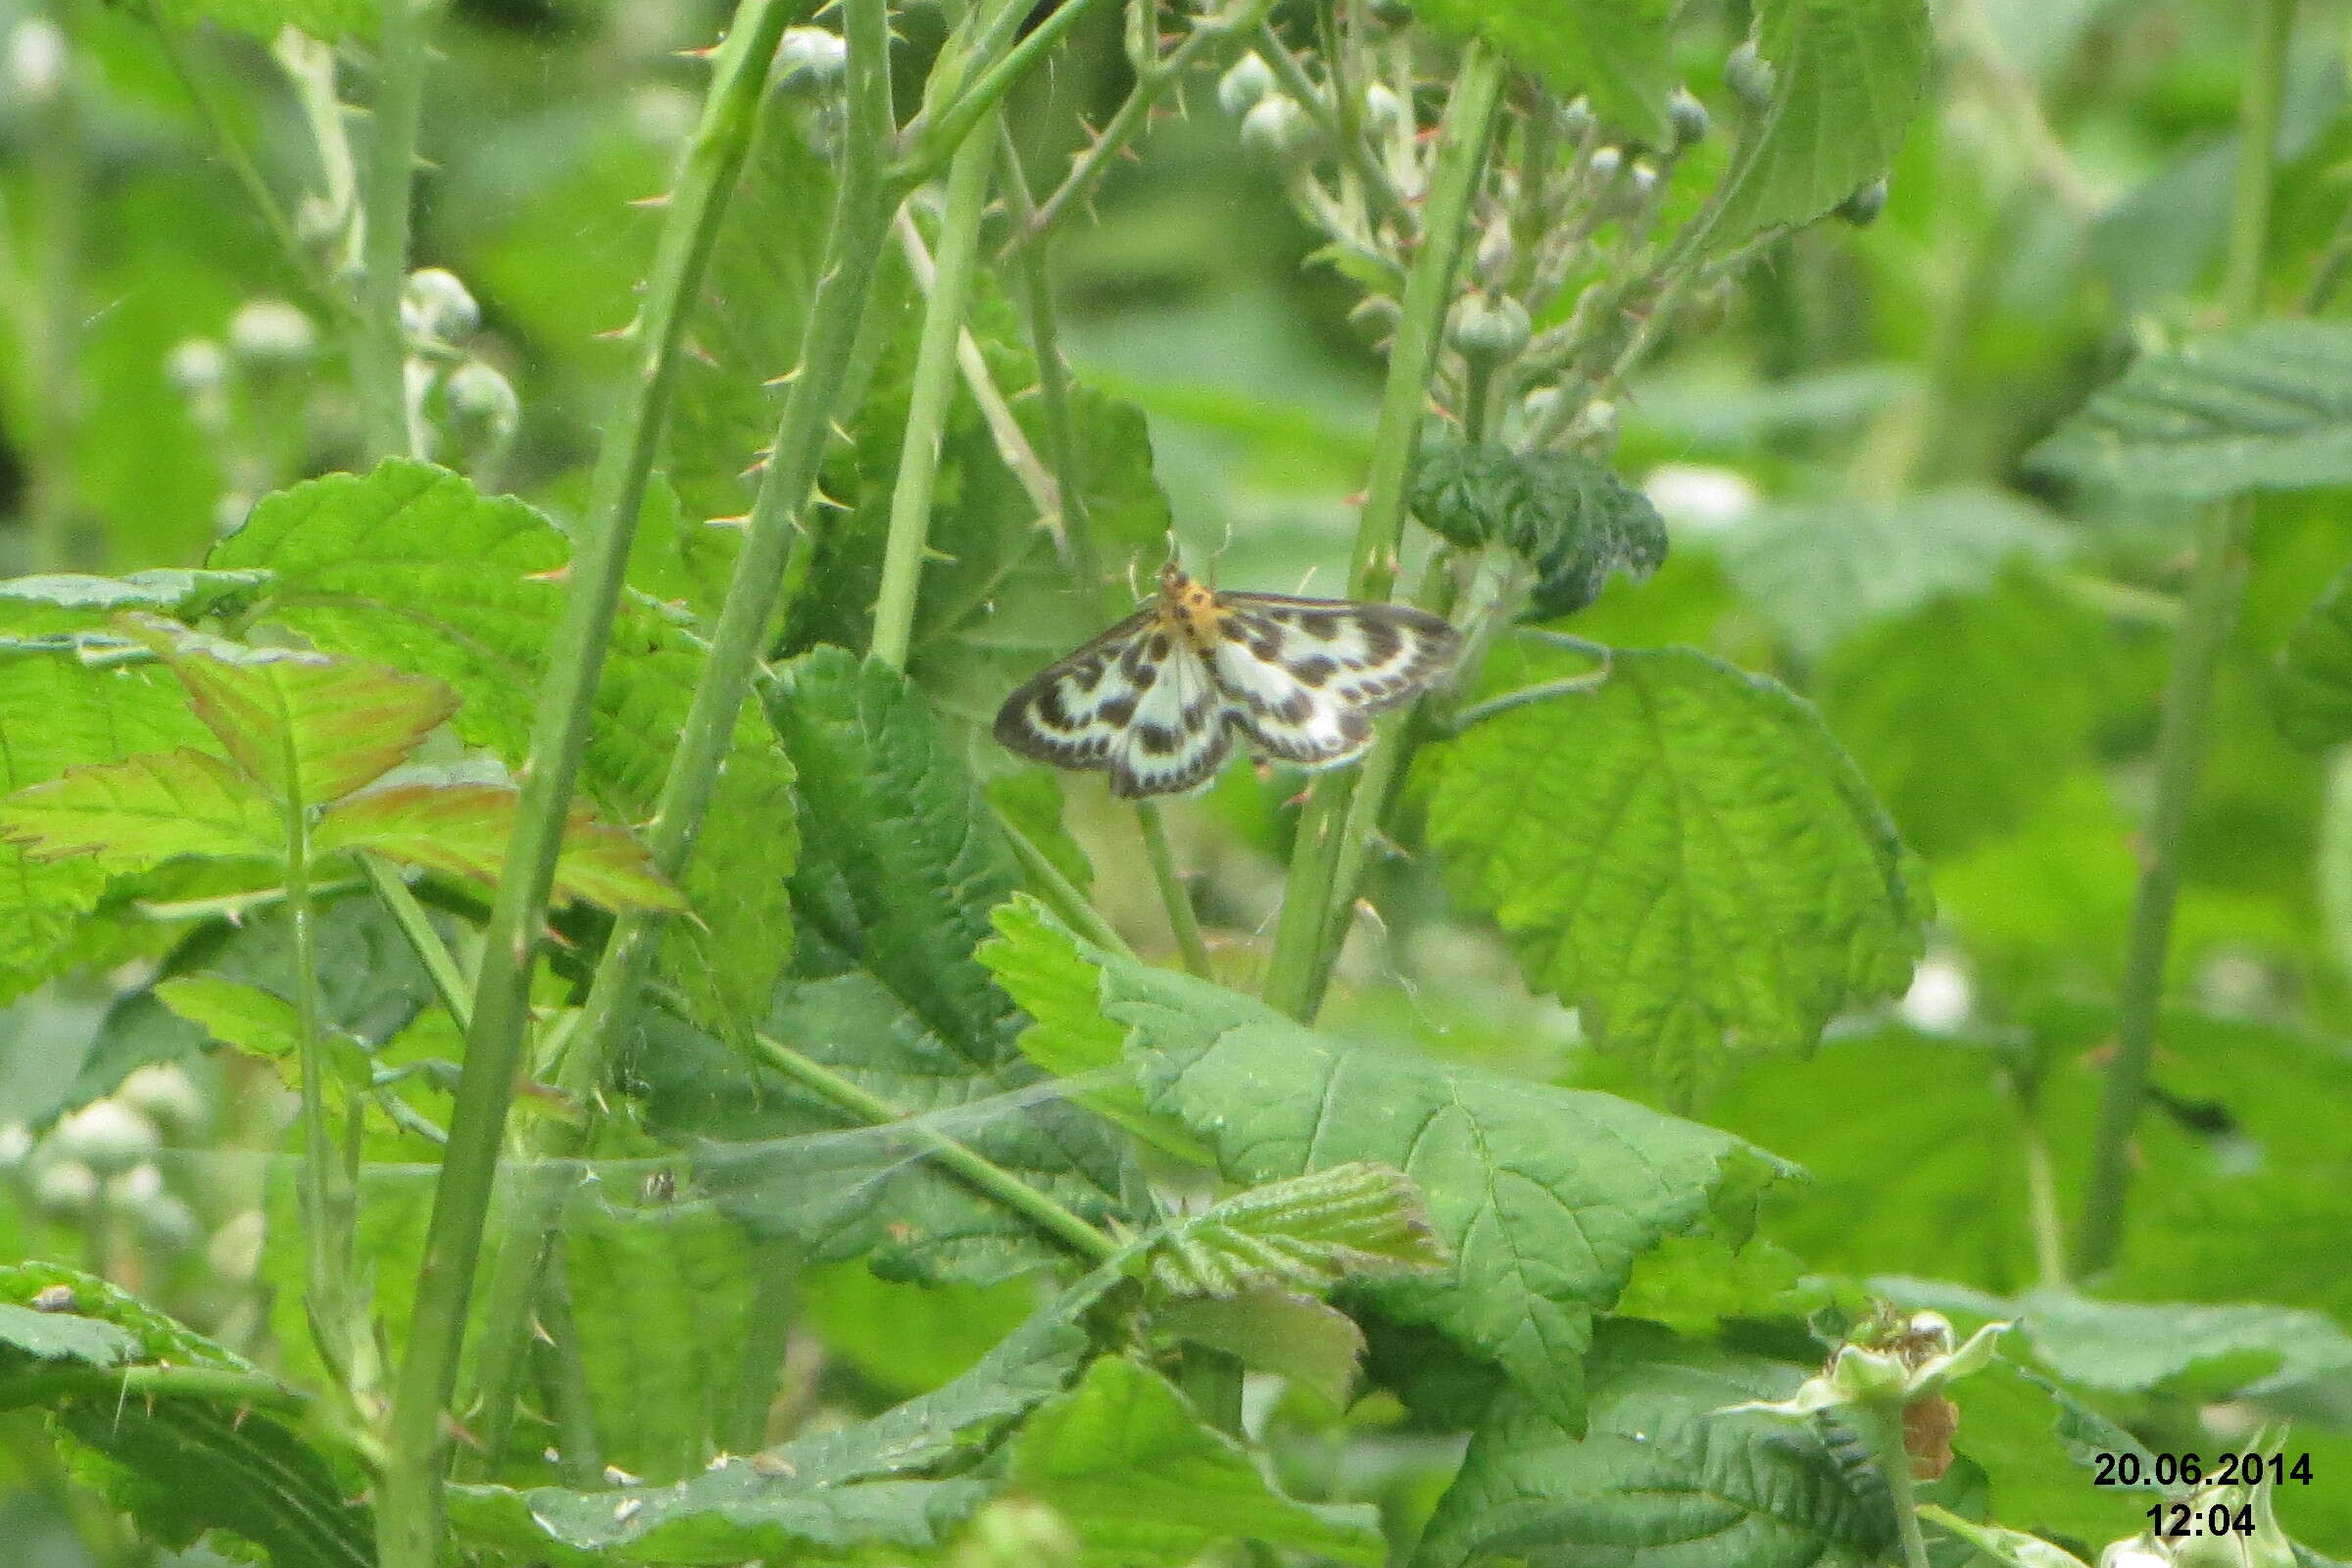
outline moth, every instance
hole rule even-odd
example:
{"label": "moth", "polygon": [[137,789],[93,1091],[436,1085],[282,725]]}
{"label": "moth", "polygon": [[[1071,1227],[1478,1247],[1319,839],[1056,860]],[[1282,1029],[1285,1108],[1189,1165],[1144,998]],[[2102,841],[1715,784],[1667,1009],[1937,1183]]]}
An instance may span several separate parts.
{"label": "moth", "polygon": [[1238,738],[1259,756],[1317,769],[1355,760],[1369,745],[1373,714],[1407,701],[1442,676],[1459,650],[1459,633],[1443,617],[1406,606],[1213,590],[1190,577],[1172,561],[1161,570],[1157,599],[1021,684],[1004,703],[993,725],[996,739],[1013,753],[1059,768],[1106,770],[1112,794],[1134,798],[1188,791],[1207,782],[1227,760]]}

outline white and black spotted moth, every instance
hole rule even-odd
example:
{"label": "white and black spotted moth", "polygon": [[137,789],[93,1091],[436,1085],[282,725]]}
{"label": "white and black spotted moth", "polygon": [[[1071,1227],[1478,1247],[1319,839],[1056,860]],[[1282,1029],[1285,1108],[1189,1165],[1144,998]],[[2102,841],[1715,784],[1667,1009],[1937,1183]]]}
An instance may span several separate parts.
{"label": "white and black spotted moth", "polygon": [[1443,674],[1458,651],[1459,635],[1446,620],[1413,607],[1210,590],[1170,563],[1163,568],[1156,600],[1028,680],[1006,699],[993,724],[997,741],[1019,755],[1066,769],[1105,769],[1113,794],[1131,798],[1185,791],[1203,785],[1224,764],[1239,734],[1255,754],[1315,769],[1356,759],[1369,744],[1372,714],[1408,700]]}

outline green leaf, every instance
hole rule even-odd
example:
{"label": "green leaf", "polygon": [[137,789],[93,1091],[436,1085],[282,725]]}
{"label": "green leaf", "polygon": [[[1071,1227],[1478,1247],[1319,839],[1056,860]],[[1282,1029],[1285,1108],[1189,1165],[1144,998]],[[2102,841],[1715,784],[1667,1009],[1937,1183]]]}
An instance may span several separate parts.
{"label": "green leaf", "polygon": [[[144,1537],[165,1545],[184,1545],[209,1529],[232,1534],[265,1551],[273,1568],[373,1568],[373,1528],[368,1507],[354,1498],[362,1486],[355,1466],[339,1463],[313,1444],[308,1431],[254,1405],[251,1390],[269,1385],[251,1364],[98,1278],[46,1264],[0,1265],[0,1407],[36,1404],[50,1413],[79,1475],[136,1521]],[[122,1375],[126,1367],[191,1374],[154,1383],[129,1396]],[[73,1303],[65,1314],[25,1310],[34,1298],[63,1290]],[[220,1384],[202,1383],[207,1372],[226,1375]],[[24,1326],[26,1317],[50,1319],[46,1325]]]}
{"label": "green leaf", "polygon": [[1386,1554],[1372,1508],[1311,1508],[1275,1493],[1243,1446],[1200,1422],[1178,1390],[1157,1373],[1121,1355],[1097,1358],[1079,1385],[1036,1410],[1010,1445],[1008,1479],[1021,1494],[1059,1511],[1084,1541],[1085,1562],[1110,1568],[1181,1568],[1216,1543],[1244,1538],[1303,1550],[1348,1563],[1378,1564]]}
{"label": "green leaf", "polygon": [[2028,456],[2030,464],[2047,473],[2131,494],[2204,500],[2254,490],[2337,486],[2352,480],[2352,322],[2321,320],[2262,322],[2146,355]]}
{"label": "green leaf", "polygon": [[1433,1232],[1421,1197],[1399,1170],[1376,1163],[1350,1162],[1253,1187],[1168,1226],[1148,1250],[1151,1277],[1156,1289],[1172,1297],[1231,1297],[1273,1289],[1320,1295],[1348,1279],[1380,1279],[1440,1272],[1454,1260]]}
{"label": "green leaf", "polygon": [[1585,94],[1610,128],[1656,145],[1670,140],[1665,102],[1672,82],[1671,7],[1664,0],[1415,0],[1415,17],[1444,32],[1483,38],[1514,64],[1537,74],[1563,99]]}
{"label": "green leaf", "polygon": [[1773,88],[1765,108],[1743,127],[1706,237],[1716,248],[1729,248],[1759,230],[1812,221],[1886,172],[1925,92],[1932,56],[1932,30],[1924,0],[1761,0],[1755,9],[1754,43],[1773,70]]}
{"label": "green leaf", "polygon": [[[1108,1213],[1120,1189],[1121,1153],[1103,1129],[1050,1089],[1014,1044],[1020,1017],[975,956],[992,906],[1011,892],[1011,864],[970,775],[918,694],[894,672],[826,647],[782,668],[767,707],[802,781],[809,850],[795,884],[796,909],[809,944],[799,974],[780,987],[763,1028],[768,1037],[851,1078],[904,1114],[934,1114],[938,1126],[1090,1217]],[[824,1261],[879,1250],[882,1271],[986,1284],[1065,1254],[1031,1224],[929,1164],[908,1161],[898,1134],[885,1130],[817,1147],[712,1151],[708,1174],[746,1224],[813,1245]],[[778,1076],[674,1031],[637,1062],[666,1136],[758,1144],[842,1124],[842,1115]]]}
{"label": "green leaf", "polygon": [[2092,684],[2107,629],[2097,616],[2037,578],[2012,572],[1990,595],[1940,597],[1901,619],[1871,629],[1838,649],[1820,674],[1824,718],[1851,752],[1909,844],[1931,857],[1950,856],[1985,838],[2016,830],[2077,770],[2090,767],[2097,694]]}
{"label": "green leaf", "polygon": [[2352,1371],[2352,1337],[2321,1313],[2255,1304],[2221,1305],[2098,1301],[2058,1292],[2036,1290],[2017,1299],[2025,1331],[2043,1359],[2063,1378],[2092,1389],[2139,1394],[2184,1382],[2191,1396],[2206,1401],[2240,1395],[2256,1398],[2325,1376]]}
{"label": "green leaf", "polygon": [[[1687,650],[1616,651],[1603,685],[1512,708],[1433,750],[1429,832],[1464,904],[1492,912],[1512,940],[1531,985],[1578,1006],[1588,1035],[1604,1046],[1636,1053],[1662,1081],[1689,1083],[1722,1051],[1807,1049],[1835,1013],[1901,993],[1919,954],[1929,901],[1913,865],[1856,771],[1807,705],[1779,686]],[[1546,649],[1529,654],[1519,679],[1528,686],[1581,672],[1575,657]]]}
{"label": "green leaf", "polygon": [[0,836],[21,844],[26,857],[42,860],[88,855],[108,873],[137,872],[180,857],[283,858],[287,831],[279,809],[260,794],[252,780],[216,756],[185,748],[71,769],[60,777],[0,799]]}
{"label": "green leaf", "polygon": [[375,34],[378,10],[367,0],[153,0],[160,19],[172,24],[186,26],[208,21],[248,33],[267,43],[287,25],[330,42],[348,33],[369,38]]}
{"label": "green leaf", "polygon": [[1573,453],[1517,452],[1451,441],[1423,447],[1411,476],[1408,503],[1424,524],[1459,548],[1475,550],[1496,543],[1525,559],[1539,573],[1529,608],[1533,618],[1552,618],[1584,609],[1597,597],[1610,574],[1620,570],[1635,581],[1646,580],[1665,560],[1668,544],[1664,522],[1646,497],[1595,461]]}
{"label": "green leaf", "polygon": [[1152,1309],[1152,1326],[1156,1332],[1231,1353],[1248,1367],[1280,1375],[1321,1396],[1336,1409],[1345,1408],[1365,1348],[1364,1334],[1348,1314],[1314,1298],[1268,1289],[1223,1298],[1193,1298],[1166,1302]]}
{"label": "green leaf", "polygon": [[1626,1324],[1605,1333],[1592,1357],[1590,1425],[1580,1441],[1525,1400],[1504,1396],[1476,1432],[1461,1468],[1411,1558],[1412,1568],[1453,1568],[1490,1555],[1529,1559],[1559,1568],[1867,1568],[1884,1561],[1893,1545],[1892,1515],[1847,1489],[1812,1430],[1753,1412],[1726,1413],[1728,1405],[1788,1397],[1805,1374],[1786,1364],[1679,1342],[1647,1325]]}
{"label": "green leaf", "polygon": [[1017,1038],[1022,1054],[1056,1077],[1074,1081],[1069,1094],[1075,1102],[1162,1151],[1195,1164],[1214,1163],[1210,1150],[1182,1127],[1147,1108],[1141,1090],[1122,1075],[1105,1084],[1101,1076],[1119,1065],[1128,1030],[1103,1015],[1101,1000],[1102,973],[1041,904],[1023,894],[997,906],[992,919],[999,936],[981,945],[976,955],[1007,996],[1034,1021]]}
{"label": "green leaf", "polygon": [[1093,885],[1093,868],[1083,849],[1063,824],[1064,798],[1058,774],[1051,768],[1033,765],[999,774],[986,781],[985,793],[990,805],[1006,826],[1028,840],[1074,887],[1084,892]]}
{"label": "green leaf", "polygon": [[191,620],[201,615],[230,612],[270,581],[269,572],[253,570],[216,571],[170,568],[135,572],[117,578],[66,573],[0,579],[0,637],[14,640],[62,637],[105,627],[118,612],[145,611]]}
{"label": "green leaf", "polygon": [[2327,749],[2352,737],[2352,569],[2335,576],[2309,610],[2294,625],[2280,651],[2275,688],[2279,725],[2290,740],[2314,751]]}
{"label": "green leaf", "polygon": [[210,1038],[253,1055],[289,1061],[298,1054],[301,1032],[297,1012],[291,1004],[264,988],[208,974],[191,974],[160,981],[152,988],[155,997],[176,1014],[201,1028]]}
{"label": "green leaf", "polygon": [[1958,487],[1921,493],[1885,507],[1853,503],[1790,505],[1767,509],[1724,536],[1724,564],[1748,605],[1771,623],[1796,652],[1817,660],[1860,630],[1903,616],[1944,596],[1976,594],[1989,588],[2014,562],[2055,562],[2071,549],[2065,525],[2040,508],[2003,490]]}
{"label": "green leaf", "polygon": [[1250,999],[1194,979],[1121,960],[1105,961],[1105,1012],[1137,1031],[1129,1052],[1153,1110],[1177,1116],[1214,1147],[1228,1179],[1252,1185],[1364,1160],[1399,1168],[1426,1195],[1432,1226],[1456,1259],[1448,1275],[1368,1286],[1384,1312],[1439,1329],[1458,1344],[1496,1362],[1529,1396],[1570,1426],[1582,1421],[1583,1360],[1595,1317],[1615,1300],[1637,1256],[1659,1239],[1706,1218],[1713,1193],[1734,1169],[1768,1157],[1734,1138],[1608,1096],[1518,1081],[1470,1067],[1346,1045],[1300,1027]]}
{"label": "green leaf", "polygon": [[309,808],[338,800],[391,770],[455,710],[458,696],[441,683],[374,664],[299,650],[242,646],[144,615],[137,620],[147,639],[189,691],[197,715],[232,759],[275,799]]}
{"label": "green leaf", "polygon": [[[0,795],[55,779],[67,770],[190,745],[211,748],[211,738],[189,713],[185,692],[162,670],[151,666],[94,669],[80,664],[69,651],[0,649]],[[66,956],[84,917],[99,904],[108,874],[93,857],[40,862],[0,833],[0,999],[12,997],[42,978]]]}
{"label": "green leaf", "polygon": [[[518,791],[503,785],[416,783],[383,787],[347,798],[322,815],[314,832],[313,849],[321,855],[351,849],[495,886],[502,876],[519,799]],[[586,806],[574,806],[568,814],[552,890],[554,900],[586,902],[612,910],[638,908],[677,912],[685,906],[675,889],[656,872],[643,846],[627,832],[597,822]]]}
{"label": "green leaf", "polygon": [[808,1553],[856,1555],[859,1549],[935,1547],[987,1495],[990,1488],[972,1481],[905,1479],[969,1462],[1019,1417],[1069,1384],[1090,1348],[1082,1319],[1121,1278],[1107,1267],[1065,1289],[963,1376],[869,1421],[798,1439],[748,1461],[737,1457],[670,1487],[582,1491],[464,1486],[449,1490],[450,1519],[463,1538],[528,1555],[552,1552],[561,1564],[731,1564],[761,1555],[801,1562]]}
{"label": "green leaf", "polygon": [[[568,543],[551,523],[519,500],[480,496],[460,476],[429,465],[391,459],[367,475],[329,475],[264,498],[242,528],[213,551],[213,567],[265,567],[277,573],[276,589],[256,608],[256,617],[293,631],[317,646],[432,677],[461,695],[453,725],[463,739],[493,753],[513,771],[526,764],[534,695],[545,679],[546,650],[562,610]],[[791,919],[785,884],[799,848],[788,768],[765,722],[748,709],[741,716],[684,891],[698,920],[675,922],[663,938],[662,962],[705,1024],[730,1032],[759,1013],[790,951]],[[582,765],[581,790],[607,822],[635,822],[650,816],[703,666],[703,646],[671,614],[631,598],[618,609]]]}

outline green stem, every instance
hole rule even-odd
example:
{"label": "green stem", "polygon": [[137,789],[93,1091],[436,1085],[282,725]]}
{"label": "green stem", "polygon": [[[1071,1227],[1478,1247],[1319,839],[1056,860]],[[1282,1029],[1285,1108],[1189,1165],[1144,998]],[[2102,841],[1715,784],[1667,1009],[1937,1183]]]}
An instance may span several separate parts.
{"label": "green stem", "polygon": [[[814,480],[899,191],[883,179],[880,161],[892,138],[886,0],[845,0],[850,110],[841,181],[808,328],[702,676],[657,803],[647,841],[657,867],[675,880],[688,863],[784,580],[793,573],[801,535],[798,517]],[[661,925],[640,912],[615,921],[572,1039],[554,1070],[554,1084],[581,1112],[577,1122],[547,1118],[537,1123],[531,1152],[536,1158],[572,1157],[585,1148],[596,1121],[592,1103],[612,1054],[633,1024]],[[722,95],[734,107],[725,120],[745,138],[731,147],[738,168],[760,98],[773,34],[747,60],[736,46],[782,18],[783,4],[747,0],[730,35],[700,141],[718,134],[711,118]],[[479,1389],[485,1431],[510,1408],[521,1358],[514,1321],[493,1315],[480,1357]],[[492,1307],[532,1300],[542,1257],[536,1244],[502,1249],[487,1299]],[[543,1182],[523,1184],[515,1195],[511,1235],[542,1239],[557,1220],[562,1189]],[[712,225],[732,173],[671,203],[672,222],[688,222],[700,200]],[[700,261],[674,274],[679,286],[666,308],[683,313],[699,294]],[[510,1079],[519,1045],[519,1014],[504,1061]],[[614,573],[627,560],[625,540],[614,553]]]}
{"label": "green stem", "polygon": [[82,258],[88,207],[81,96],[76,75],[81,67],[77,23],[79,0],[65,0],[48,8],[61,40],[60,73],[47,102],[36,109],[29,136],[38,224],[27,324],[34,399],[26,455],[28,463],[29,565],[36,572],[64,571],[74,565],[74,524],[81,394],[77,365],[82,323]]}
{"label": "green stem", "polygon": [[2006,1086],[2017,1108],[2029,1201],[2029,1219],[2037,1266],[2037,1283],[2040,1288],[2063,1291],[2068,1288],[2065,1241],[2054,1167],[2048,1139],[2040,1123],[2038,1096],[2032,1084],[2011,1079]]}
{"label": "green stem", "polygon": [[[1426,399],[1470,214],[1505,74],[1500,58],[1481,44],[1467,48],[1443,122],[1424,218],[1424,241],[1408,274],[1373,448],[1374,453],[1351,568],[1351,592],[1358,599],[1386,600],[1394,587],[1404,521],[1406,481],[1417,447]],[[1266,1001],[1295,1018],[1309,1019],[1320,1004],[1323,948],[1355,779],[1339,772],[1318,780],[1302,812],[1266,984]]]}
{"label": "green stem", "polygon": [[1090,1264],[1100,1264],[1117,1253],[1118,1244],[1043,1191],[1027,1183],[956,1140],[916,1119],[849,1079],[762,1034],[754,1035],[760,1060],[869,1127],[902,1127],[910,1138],[926,1146],[939,1162],[979,1192],[1024,1217]]}
{"label": "green stem", "polygon": [[430,924],[429,917],[394,865],[378,857],[363,853],[357,858],[368,882],[391,915],[414,954],[425,969],[438,998],[462,1032],[468,1028],[472,1012],[472,994],[453,955]]}
{"label": "green stem", "polygon": [[324,1365],[346,1397],[358,1392],[353,1386],[359,1336],[365,1333],[349,1284],[357,1195],[329,1126],[326,1088],[331,1065],[321,1025],[306,809],[299,800],[289,799],[282,808],[287,849],[285,883],[292,939],[300,1073],[300,1121],[304,1157],[300,1189],[308,1262],[306,1307],[312,1336]]}
{"label": "green stem", "polygon": [[[2078,1242],[2078,1273],[2094,1274],[2112,1263],[2121,1243],[2130,1177],[2130,1146],[2146,1095],[2181,867],[2181,839],[2205,745],[2206,720],[2216,669],[2239,608],[2251,502],[2233,499],[2212,508],[2200,522],[2184,616],[2176,644],[2156,751],[2157,791],[2144,836],[2148,854],[2133,906],[2126,974],[2118,1007],[2118,1045],[2104,1082]],[[2257,0],[2252,21],[2253,60],[2241,103],[2241,142],[2222,307],[2227,320],[2250,319],[2260,304],[2293,0]]]}
{"label": "green stem", "polygon": [[1357,127],[1355,115],[1339,100],[1343,87],[1336,57],[1327,63],[1332,72],[1329,90],[1318,86],[1280,38],[1269,22],[1259,20],[1254,51],[1281,81],[1288,95],[1300,106],[1330,140],[1343,167],[1359,180],[1377,216],[1396,218],[1409,235],[1415,233],[1409,209],[1387,172],[1372,156]]}
{"label": "green stem", "polygon": [[928,107],[907,126],[901,140],[909,151],[887,172],[891,183],[911,186],[928,179],[950,161],[1016,82],[1069,32],[1101,0],[1066,0],[984,70],[934,118]]}
{"label": "green stem", "polygon": [[566,1264],[562,1248],[551,1248],[539,1300],[539,1322],[546,1338],[532,1337],[539,1349],[555,1426],[561,1472],[568,1486],[588,1488],[600,1485],[604,1465],[603,1450],[595,1423],[588,1380],[571,1304]]}
{"label": "green stem", "polygon": [[1200,979],[1213,979],[1210,957],[1189,891],[1176,864],[1161,813],[1152,802],[1137,801],[1136,813],[1151,868],[1186,971]]}
{"label": "green stem", "polygon": [[379,77],[368,164],[363,182],[365,224],[360,334],[357,340],[359,392],[369,452],[375,458],[412,454],[416,449],[405,385],[405,343],[400,308],[408,268],[412,206],[426,60],[423,0],[382,0],[377,47]]}
{"label": "green stem", "polygon": [[868,657],[902,672],[906,662],[934,502],[944,427],[957,382],[957,351],[968,304],[997,150],[995,126],[983,123],[958,147],[950,165],[933,285],[928,295],[912,376],[907,416],[892,497]]}
{"label": "green stem", "polygon": [[472,1279],[528,1017],[532,963],[570,798],[593,714],[593,702],[650,467],[666,415],[685,318],[696,302],[720,220],[756,129],[770,56],[795,8],[786,0],[743,0],[728,37],[662,235],[637,334],[639,378],[598,462],[584,532],[539,702],[517,821],[492,915],[472,1004],[467,1049],[420,1272],[409,1351],[396,1393],[378,1536],[385,1568],[432,1568],[438,1557],[442,1413],[455,1383]]}
{"label": "green stem", "polygon": [[1134,957],[1132,950],[1059,868],[1024,834],[1009,821],[1000,816],[998,825],[1030,878],[1032,889],[1076,934],[1119,956]]}
{"label": "green stem", "polygon": [[18,1408],[46,1404],[62,1398],[78,1397],[112,1400],[185,1397],[271,1410],[301,1411],[311,1402],[308,1396],[264,1374],[224,1368],[164,1365],[142,1365],[110,1369],[78,1366],[12,1375],[8,1388],[10,1405]]}

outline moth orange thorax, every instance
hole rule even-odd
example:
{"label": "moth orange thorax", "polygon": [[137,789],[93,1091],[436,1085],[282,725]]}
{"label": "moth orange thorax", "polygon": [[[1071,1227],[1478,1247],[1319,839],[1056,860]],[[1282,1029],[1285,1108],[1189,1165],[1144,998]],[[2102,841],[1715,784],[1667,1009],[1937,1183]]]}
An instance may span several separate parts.
{"label": "moth orange thorax", "polygon": [[1213,645],[1220,635],[1221,623],[1231,613],[1219,605],[1212,589],[1189,577],[1173,561],[1164,565],[1160,577],[1161,598],[1158,612],[1162,625],[1197,649],[1204,650]]}

